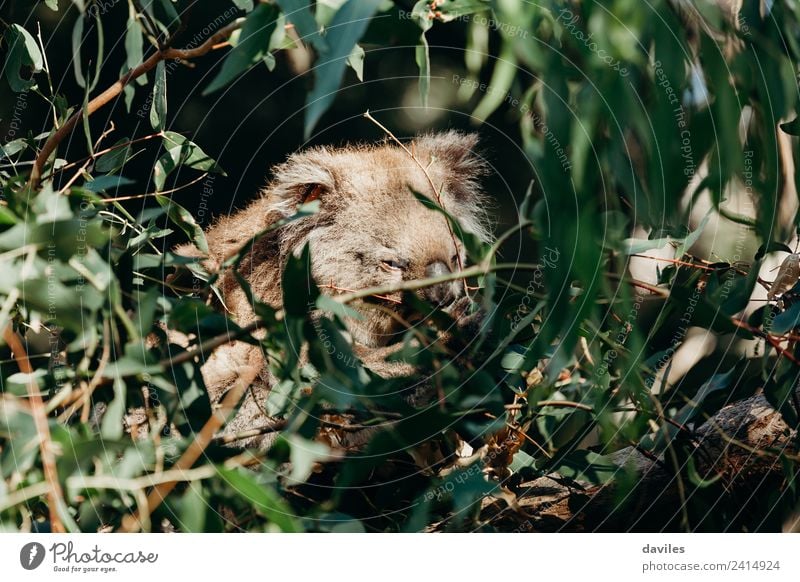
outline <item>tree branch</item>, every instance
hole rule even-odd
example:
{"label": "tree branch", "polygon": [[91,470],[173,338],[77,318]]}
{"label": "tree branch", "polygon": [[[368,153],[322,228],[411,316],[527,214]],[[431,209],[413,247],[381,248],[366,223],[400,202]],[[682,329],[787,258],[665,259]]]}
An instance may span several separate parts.
{"label": "tree branch", "polygon": [[[91,115],[117,97],[127,84],[151,70],[161,61],[174,59],[189,60],[206,54],[223,39],[227,39],[233,32],[241,27],[245,18],[238,19],[217,31],[198,47],[189,49],[179,49],[167,48],[163,50],[158,50],[139,65],[121,77],[113,84],[89,102],[86,109],[86,116]],[[48,138],[37,156],[32,168],[28,184],[30,189],[35,190],[39,185],[44,167],[47,162],[58,146],[73,130],[84,114],[81,107],[53,134]]]}
{"label": "tree branch", "polygon": [[[622,479],[636,484],[622,497],[616,477],[603,485],[565,479],[555,473],[520,485],[517,507],[513,509],[500,500],[491,500],[483,506],[482,518],[503,531],[641,531],[656,532],[675,529],[680,520],[682,503],[677,481],[681,478],[661,456],[650,455],[632,446],[609,455],[609,461],[618,467]],[[757,395],[723,408],[696,430],[696,447],[690,454],[700,478],[707,480],[709,487],[724,487],[725,497],[739,513],[745,512],[749,504],[767,503],[776,486],[799,475],[785,475],[780,456],[797,461],[797,427],[790,427],[763,395]],[[689,523],[689,529],[703,524]],[[689,498],[699,493],[690,491]]]}
{"label": "tree branch", "polygon": [[66,507],[57,472],[54,452],[44,403],[36,380],[32,375],[34,371],[28,359],[27,353],[17,333],[13,331],[12,324],[8,324],[3,331],[3,338],[11,350],[21,372],[29,375],[27,381],[27,390],[31,411],[38,437],[44,476],[47,487],[47,496],[51,531],[55,533],[64,533],[65,529],[59,514],[60,509]]}

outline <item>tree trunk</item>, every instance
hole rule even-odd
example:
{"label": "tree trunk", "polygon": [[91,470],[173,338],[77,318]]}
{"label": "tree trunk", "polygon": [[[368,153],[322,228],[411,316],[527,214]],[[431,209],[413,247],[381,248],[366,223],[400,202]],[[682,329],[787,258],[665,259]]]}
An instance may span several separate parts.
{"label": "tree trunk", "polygon": [[[687,530],[722,531],[735,522],[753,530],[797,529],[799,516],[795,515],[791,523],[775,524],[770,515],[780,503],[791,502],[787,490],[799,476],[796,463],[783,465],[779,453],[795,458],[798,448],[796,427],[792,430],[761,394],[725,407],[696,431],[692,456],[699,476],[714,483],[701,488],[686,479],[685,462],[677,462],[683,469],[681,478],[676,477],[675,461],[668,451],[665,457],[650,458],[632,446],[611,454],[611,461],[621,469],[610,482],[600,485],[566,479],[554,474],[524,483],[518,488],[518,508],[512,508],[504,500],[494,499],[484,506],[481,517],[502,531],[662,531]],[[709,517],[698,523],[688,523],[683,520],[682,506],[707,503]],[[628,479],[636,485],[623,487],[621,483]]]}

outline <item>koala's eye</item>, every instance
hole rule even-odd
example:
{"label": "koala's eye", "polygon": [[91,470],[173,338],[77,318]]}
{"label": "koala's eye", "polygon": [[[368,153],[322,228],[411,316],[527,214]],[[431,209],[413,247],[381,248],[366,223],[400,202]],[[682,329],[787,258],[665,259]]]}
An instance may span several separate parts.
{"label": "koala's eye", "polygon": [[451,264],[453,265],[457,265],[459,261],[459,256],[460,255],[456,254],[451,257]]}
{"label": "koala's eye", "polygon": [[308,184],[305,189],[302,196],[302,202],[303,204],[311,202],[320,198],[320,196],[324,193],[325,187],[319,184]]}
{"label": "koala's eye", "polygon": [[380,265],[382,269],[392,272],[405,270],[408,266],[408,262],[401,260],[383,260]]}

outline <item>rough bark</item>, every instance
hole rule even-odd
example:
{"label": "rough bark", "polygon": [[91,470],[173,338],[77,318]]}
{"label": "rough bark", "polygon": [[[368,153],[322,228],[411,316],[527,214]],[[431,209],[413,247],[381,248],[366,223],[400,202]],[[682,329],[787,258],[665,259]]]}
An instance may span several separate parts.
{"label": "rough bark", "polygon": [[[517,507],[512,507],[503,500],[492,500],[483,507],[482,518],[503,531],[647,531],[708,529],[702,523],[682,523],[682,505],[717,495],[716,501],[709,503],[709,516],[720,507],[733,505],[736,514],[744,516],[761,503],[761,508],[751,513],[760,516],[765,510],[763,504],[770,495],[774,498],[797,473],[787,476],[777,453],[781,452],[788,456],[797,455],[797,427],[791,429],[763,395],[757,395],[724,408],[696,430],[692,456],[699,475],[707,479],[717,478],[714,484],[699,490],[682,476],[683,493],[671,457],[650,458],[632,446],[611,455],[612,462],[620,468],[619,476],[602,485],[567,480],[555,474],[524,483],[517,489]],[[622,480],[631,478],[636,485],[621,499]],[[750,528],[759,528],[757,522]]]}

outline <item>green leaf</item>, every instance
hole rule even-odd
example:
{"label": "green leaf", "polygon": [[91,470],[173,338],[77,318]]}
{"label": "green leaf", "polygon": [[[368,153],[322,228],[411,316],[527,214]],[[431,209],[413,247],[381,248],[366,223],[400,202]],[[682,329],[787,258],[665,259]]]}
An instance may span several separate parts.
{"label": "green leaf", "polygon": [[272,5],[264,4],[259,4],[248,16],[241,30],[238,41],[226,58],[219,73],[205,89],[202,95],[207,95],[227,85],[234,79],[251,67],[261,62],[268,53],[271,36],[275,28],[279,12],[278,8]]}
{"label": "green leaf", "polygon": [[419,43],[415,49],[415,60],[419,70],[419,88],[420,98],[422,106],[427,108],[431,77],[430,70],[430,62],[429,47],[426,36],[424,33],[420,37]]}
{"label": "green leaf", "polygon": [[113,144],[114,149],[103,155],[98,158],[95,163],[95,169],[97,172],[110,173],[122,168],[129,158],[131,149],[130,139],[126,137],[119,140]]}
{"label": "green leaf", "polygon": [[154,168],[154,181],[157,191],[163,190],[167,176],[179,166],[185,166],[197,170],[215,173],[225,174],[224,170],[195,143],[178,133],[166,131],[163,138],[163,145],[167,151],[158,160]]}
{"label": "green leaf", "polygon": [[306,243],[299,257],[290,256],[285,267],[282,277],[283,304],[286,315],[298,318],[304,318],[309,311],[315,304],[319,295],[319,291],[312,278],[309,246]]}
{"label": "green leaf", "polygon": [[5,35],[9,44],[9,48],[4,68],[7,81],[14,92],[26,91],[35,86],[35,80],[23,78],[20,74],[23,67],[29,67],[35,73],[42,71],[44,64],[43,57],[35,40],[24,28],[17,24],[12,24]]}
{"label": "green leaf", "polygon": [[84,39],[84,28],[85,24],[83,15],[78,16],[73,27],[72,38],[73,68],[77,84],[82,88],[86,89],[87,93],[92,91],[95,87],[100,77],[102,67],[104,63],[104,37],[102,23],[99,12],[94,12],[97,40],[97,48],[96,53],[92,61],[95,63],[94,74],[90,83],[87,83],[83,70],[81,56]]}
{"label": "green leaf", "polygon": [[178,507],[178,522],[177,524],[182,532],[188,532],[203,533],[205,529],[207,511],[209,508],[209,503],[201,482],[190,482],[185,492],[178,502],[173,502]]}
{"label": "green leaf", "polygon": [[328,459],[331,454],[331,449],[327,446],[321,443],[306,439],[294,434],[290,434],[285,436],[286,441],[290,444],[290,456],[291,470],[288,478],[290,485],[295,485],[303,483],[308,479],[312,472],[315,463]]}
{"label": "green leaf", "polygon": [[735,368],[723,373],[713,374],[698,390],[690,402],[685,405],[678,413],[675,418],[681,424],[690,422],[696,418],[698,413],[702,408],[705,400],[712,394],[718,392],[729,391],[731,382],[737,380],[734,376]]}
{"label": "green leaf", "polygon": [[770,253],[779,251],[782,252],[792,253],[793,251],[790,247],[783,243],[776,241],[771,241],[767,244],[760,245],[754,257],[755,260],[757,261],[761,259],[765,256]]}
{"label": "green leaf", "polygon": [[167,210],[167,214],[171,221],[183,231],[200,251],[207,254],[209,249],[203,229],[195,220],[189,211],[166,196],[155,196],[156,200],[161,206]]}
{"label": "green leaf", "polygon": [[331,105],[340,86],[348,59],[357,43],[363,35],[373,15],[383,0],[348,0],[337,12],[330,24],[325,37],[330,51],[320,57],[315,68],[315,84],[306,101],[307,106],[305,120],[305,137],[309,136],[323,114]]}
{"label": "green leaf", "polygon": [[331,313],[341,318],[350,318],[358,320],[363,320],[364,316],[359,312],[344,303],[338,301],[326,294],[320,294],[316,301],[316,307],[323,311]]}
{"label": "green leaf", "polygon": [[800,117],[795,117],[794,119],[788,122],[780,124],[781,130],[790,135],[795,136],[800,136]]}
{"label": "green leaf", "polygon": [[176,0],[160,0],[160,3],[166,15],[170,20],[168,24],[171,26],[174,23],[180,22],[180,17],[174,5]]}
{"label": "green leaf", "polygon": [[770,332],[779,335],[788,332],[797,327],[800,326],[800,302],[798,302],[793,304],[787,309],[773,318]]}
{"label": "green leaf", "polygon": [[687,471],[690,482],[699,488],[706,488],[714,484],[722,478],[722,473],[718,473],[709,478],[702,477],[698,472],[694,455],[690,455],[687,460]]}
{"label": "green leaf", "polygon": [[28,148],[28,141],[24,138],[19,138],[0,146],[0,159],[18,154]]}
{"label": "green leaf", "polygon": [[239,469],[229,469],[217,466],[217,472],[237,494],[278,527],[284,533],[300,532],[302,529],[296,518],[293,510],[273,489],[266,487],[257,481],[251,472]]}
{"label": "green leaf", "polygon": [[68,220],[72,218],[73,214],[68,201],[66,197],[53,190],[52,185],[47,183],[31,205],[32,210],[36,213],[36,222],[39,224],[51,224],[57,221]]}
{"label": "green leaf", "polygon": [[167,110],[166,81],[166,71],[163,59],[157,65],[155,75],[155,81],[153,89],[150,111],[150,122],[153,129],[163,131],[165,127]]}
{"label": "green leaf", "polygon": [[18,219],[8,208],[4,206],[0,206],[0,225],[10,225],[16,223]]}
{"label": "green leaf", "polygon": [[101,424],[101,432],[103,439],[117,440],[123,437],[123,416],[126,409],[125,394],[125,383],[120,377],[116,377],[113,382],[114,396],[113,400],[109,403]]}
{"label": "green leaf", "polygon": [[450,224],[454,235],[463,243],[468,255],[475,261],[481,260],[486,251],[486,247],[477,236],[464,230],[459,222],[446,208],[442,208],[437,201],[433,200],[425,195],[412,189],[412,193],[418,201],[428,208],[444,215]]}
{"label": "green leaf", "polygon": [[134,180],[121,176],[113,175],[103,175],[105,176],[100,176],[91,181],[84,184],[83,188],[91,192],[112,191],[116,191],[121,187],[135,183]]}
{"label": "green leaf", "polygon": [[427,0],[419,0],[412,9],[412,18],[422,30],[418,43],[415,49],[415,60],[419,70],[419,89],[421,102],[423,107],[427,107],[430,84],[430,64],[429,45],[426,37],[426,33],[433,25],[429,3]]}
{"label": "green leaf", "polygon": [[[128,19],[125,38],[126,60],[127,70],[133,70],[143,62],[143,37],[141,28],[133,14]],[[147,76],[146,74],[136,78],[136,83],[144,86],[147,82]]]}
{"label": "green leaf", "polygon": [[485,121],[503,102],[510,93],[511,87],[516,77],[518,68],[512,41],[505,41],[495,64],[489,84],[492,90],[485,93],[473,112],[473,118],[480,122]]}
{"label": "green leaf", "polygon": [[605,457],[591,451],[583,450],[576,450],[564,456],[554,470],[563,476],[580,481],[587,481],[594,484],[603,484],[609,482],[620,472],[621,468]]}
{"label": "green leaf", "polygon": [[293,24],[301,40],[306,43],[312,44],[319,54],[325,54],[328,50],[328,46],[323,37],[319,33],[319,26],[310,11],[309,6],[309,0],[277,0],[277,3],[280,7],[288,21]]}
{"label": "green leaf", "polygon": [[472,14],[486,11],[490,9],[490,0],[437,0],[436,5],[437,19],[443,22],[450,22],[456,19]]}
{"label": "green leaf", "polygon": [[673,243],[680,243],[674,255],[680,257],[684,255],[699,238],[711,217],[711,210],[708,211],[696,229],[683,238],[676,238],[670,237],[654,239],[625,239],[622,243],[621,251],[626,255],[638,254],[646,251],[663,247],[668,244]]}
{"label": "green leaf", "polygon": [[54,11],[58,11],[58,0],[44,0],[47,7]]}
{"label": "green leaf", "polygon": [[252,11],[254,5],[252,0],[232,0],[234,5],[239,9],[248,12]]}
{"label": "green leaf", "polygon": [[363,83],[363,72],[365,56],[365,51],[361,46],[357,44],[353,48],[347,61],[348,66],[354,70],[359,81]]}

